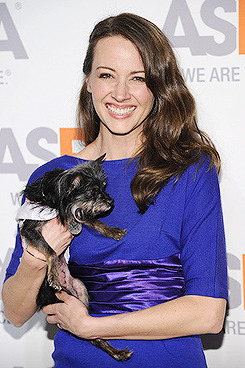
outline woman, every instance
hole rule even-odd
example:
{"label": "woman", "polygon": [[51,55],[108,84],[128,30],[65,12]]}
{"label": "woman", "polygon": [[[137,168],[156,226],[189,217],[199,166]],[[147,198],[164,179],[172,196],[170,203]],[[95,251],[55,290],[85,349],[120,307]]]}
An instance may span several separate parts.
{"label": "woman", "polygon": [[[163,33],[151,22],[132,14],[122,14],[106,19],[96,25],[91,35],[84,66],[85,81],[82,87],[79,102],[79,117],[83,120],[86,148],[74,156],[63,156],[40,167],[29,180],[34,181],[45,172],[55,167],[70,168],[85,160],[92,160],[106,152],[106,160],[103,165],[108,178],[107,190],[115,200],[115,207],[111,214],[103,219],[107,224],[127,228],[127,235],[119,242],[104,237],[85,227],[80,236],[73,239],[70,248],[70,266],[72,274],[85,282],[90,293],[90,315],[79,300],[63,292],[56,294],[63,303],[51,305],[43,308],[49,323],[58,324],[61,328],[55,338],[55,351],[53,355],[56,367],[115,367],[118,363],[83,339],[100,338],[113,339],[112,345],[123,349],[126,345],[135,352],[130,360],[122,364],[126,367],[207,367],[198,334],[217,333],[222,329],[227,299],[227,275],[222,215],[216,167],[219,171],[219,156],[211,142],[197,127],[196,120],[195,103],[182,78],[172,49]],[[36,311],[35,299],[46,272],[46,263],[39,259],[44,257],[28,243],[28,248],[34,256],[22,251],[21,242],[17,236],[17,244],[7,272],[7,280],[2,291],[6,317],[16,326],[22,326]],[[43,236],[57,253],[61,254],[72,240],[70,233],[53,219],[49,221],[43,229]]]}

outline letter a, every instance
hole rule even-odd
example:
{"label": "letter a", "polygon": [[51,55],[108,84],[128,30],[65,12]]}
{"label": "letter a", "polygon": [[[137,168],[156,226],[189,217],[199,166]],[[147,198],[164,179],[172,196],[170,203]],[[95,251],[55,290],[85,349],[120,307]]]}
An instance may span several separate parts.
{"label": "letter a", "polygon": [[[206,51],[204,47],[205,43],[203,41],[204,36],[200,36],[198,32],[189,9],[187,4],[185,0],[173,0],[166,19],[163,29],[166,34],[169,38],[172,43],[175,47],[189,47],[192,54],[195,55],[205,55]],[[185,36],[176,36],[175,33],[176,28],[178,19],[180,19],[184,30]]]}
{"label": "letter a", "polygon": [[10,14],[5,3],[0,3],[0,25],[4,26],[5,31],[7,36],[7,40],[0,40],[0,51],[12,51],[16,59],[28,59],[28,56],[25,50],[23,45],[16,28],[14,24]]}

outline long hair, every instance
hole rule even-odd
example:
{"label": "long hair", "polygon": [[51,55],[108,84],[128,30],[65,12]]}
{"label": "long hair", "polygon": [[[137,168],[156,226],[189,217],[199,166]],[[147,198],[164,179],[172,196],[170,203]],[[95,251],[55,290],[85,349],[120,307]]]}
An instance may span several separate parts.
{"label": "long hair", "polygon": [[[90,36],[88,49],[83,66],[84,76],[89,76],[91,72],[95,47],[98,41],[103,38],[119,35],[131,41],[137,48],[144,66],[146,84],[153,94],[154,98],[154,104],[151,113],[143,124],[143,141],[134,158],[138,156],[138,170],[131,183],[131,190],[140,213],[144,213],[152,203],[163,186],[174,176],[178,179],[191,164],[199,162],[202,156],[210,158],[210,168],[215,165],[219,173],[220,165],[219,155],[209,137],[200,130],[197,125],[195,100],[187,87],[180,71],[172,48],[169,41],[162,31],[151,22],[137,15],[127,13],[123,13],[103,20],[96,25]],[[80,93],[78,109],[78,116],[79,126],[83,126],[86,145],[95,140],[99,133],[100,120],[94,108],[91,94],[87,92],[86,79]]]}

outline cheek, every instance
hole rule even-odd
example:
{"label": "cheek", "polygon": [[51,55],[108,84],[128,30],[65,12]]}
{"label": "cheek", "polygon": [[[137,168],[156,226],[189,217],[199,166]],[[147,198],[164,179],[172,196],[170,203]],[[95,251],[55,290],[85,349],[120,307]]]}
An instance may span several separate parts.
{"label": "cheek", "polygon": [[110,90],[109,86],[102,84],[98,82],[94,82],[96,83],[93,83],[91,89],[93,101],[98,103],[102,101],[110,92]]}
{"label": "cheek", "polygon": [[148,91],[142,91],[142,92],[138,97],[141,102],[142,106],[143,105],[150,110],[151,110],[152,106],[153,106],[154,98],[152,93]]}

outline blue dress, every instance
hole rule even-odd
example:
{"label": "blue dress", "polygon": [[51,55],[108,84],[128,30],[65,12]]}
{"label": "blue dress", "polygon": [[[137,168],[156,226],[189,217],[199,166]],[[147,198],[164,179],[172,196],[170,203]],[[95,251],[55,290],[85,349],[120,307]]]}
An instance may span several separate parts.
{"label": "blue dress", "polygon": [[[174,178],[168,182],[159,193],[155,202],[144,214],[140,214],[131,193],[130,184],[136,172],[136,163],[125,160],[104,161],[103,166],[108,179],[107,191],[115,201],[115,208],[103,221],[109,225],[127,229],[127,235],[119,241],[104,237],[85,225],[81,234],[73,240],[70,246],[70,266],[72,274],[81,278],[86,285],[90,294],[91,315],[100,316],[135,311],[158,304],[183,295],[198,295],[228,299],[226,259],[223,223],[218,180],[215,168],[208,170],[209,162],[207,158],[197,172],[198,164],[190,166],[176,183]],[[194,336],[152,341],[136,340],[111,340],[111,344],[118,348],[128,348],[134,351],[132,358],[126,362],[118,362],[88,342],[66,332],[59,330],[55,337],[55,349],[53,355],[56,368],[108,368],[122,365],[126,368],[150,368],[207,368],[200,337]],[[31,175],[30,182],[34,181],[48,171],[56,167],[68,169],[84,161],[75,157],[66,155],[51,161],[40,167]],[[19,235],[17,235],[16,246],[7,270],[6,278],[15,273],[22,253],[22,249]]]}

